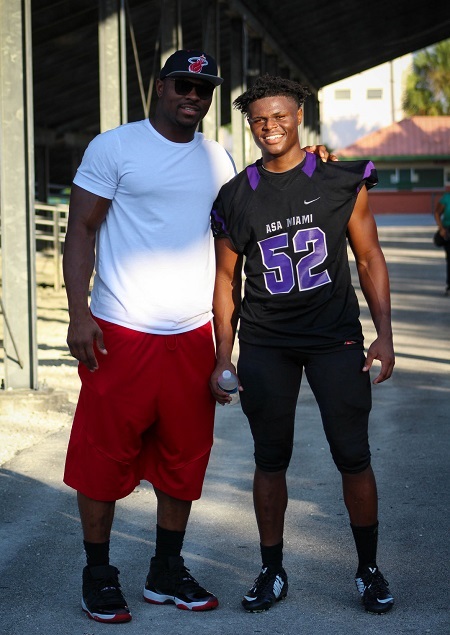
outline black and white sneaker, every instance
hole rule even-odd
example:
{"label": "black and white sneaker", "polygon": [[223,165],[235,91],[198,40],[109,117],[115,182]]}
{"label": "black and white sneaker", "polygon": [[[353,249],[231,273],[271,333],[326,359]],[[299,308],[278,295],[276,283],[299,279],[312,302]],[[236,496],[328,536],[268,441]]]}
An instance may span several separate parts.
{"label": "black and white sneaker", "polygon": [[130,621],[132,617],[120,587],[118,576],[120,572],[116,567],[109,565],[101,565],[103,566],[85,567],[83,571],[82,600],[82,608],[88,615],[92,619],[99,622],[109,623],[126,622]]}
{"label": "black and white sneaker", "polygon": [[243,598],[242,605],[247,612],[260,612],[268,610],[277,602],[285,598],[288,591],[288,585],[287,574],[283,568],[277,569],[273,569],[269,567],[263,567],[257,578],[256,578],[252,587]]}
{"label": "black and white sneaker", "polygon": [[167,566],[163,561],[155,557],[151,559],[150,569],[143,592],[144,598],[147,602],[160,605],[174,603],[179,609],[197,611],[211,610],[218,606],[218,600],[213,594],[201,587],[185,566],[183,558],[179,557],[169,557]]}
{"label": "black and white sneaker", "polygon": [[389,586],[387,581],[383,576],[377,566],[372,567],[368,567],[366,571],[355,577],[355,582],[365,608],[369,612],[379,614],[385,613],[392,609],[394,603],[394,599],[389,590]]}

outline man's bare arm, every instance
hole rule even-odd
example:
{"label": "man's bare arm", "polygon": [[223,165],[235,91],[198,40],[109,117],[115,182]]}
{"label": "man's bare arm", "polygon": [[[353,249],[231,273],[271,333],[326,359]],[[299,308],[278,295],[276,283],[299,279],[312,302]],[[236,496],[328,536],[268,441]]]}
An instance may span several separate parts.
{"label": "man's bare arm", "polygon": [[98,366],[94,349],[94,341],[100,352],[106,354],[101,330],[91,316],[88,303],[89,287],[90,281],[94,267],[96,233],[107,214],[111,201],[93,194],[73,184],[70,203],[68,225],[64,248],[63,265],[64,279],[68,301],[69,317],[69,323],[67,341],[71,354],[92,371],[96,370]]}
{"label": "man's bare arm", "polygon": [[385,259],[379,243],[375,220],[369,208],[367,191],[364,186],[358,196],[348,227],[348,233],[350,245],[355,256],[357,269],[362,291],[367,302],[376,331],[378,336],[368,349],[367,360],[363,369],[366,373],[371,367],[375,358],[381,362],[381,370],[373,383],[377,384],[389,378],[392,374],[395,362],[392,333],[390,292],[389,277]]}

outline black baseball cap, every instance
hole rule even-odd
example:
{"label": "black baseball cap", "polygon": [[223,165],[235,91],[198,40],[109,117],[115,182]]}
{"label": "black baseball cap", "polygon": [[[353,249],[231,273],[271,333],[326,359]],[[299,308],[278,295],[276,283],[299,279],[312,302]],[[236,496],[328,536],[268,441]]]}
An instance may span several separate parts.
{"label": "black baseball cap", "polygon": [[220,85],[225,80],[218,76],[217,64],[214,58],[198,50],[178,50],[169,57],[162,68],[159,76],[161,80],[167,77],[197,77],[205,80],[216,86]]}

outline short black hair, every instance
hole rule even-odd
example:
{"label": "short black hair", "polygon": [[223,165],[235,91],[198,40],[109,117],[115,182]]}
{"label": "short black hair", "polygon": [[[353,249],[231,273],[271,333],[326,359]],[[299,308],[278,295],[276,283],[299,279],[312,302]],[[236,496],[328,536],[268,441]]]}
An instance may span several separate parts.
{"label": "short black hair", "polygon": [[311,94],[307,87],[295,81],[276,76],[265,74],[257,79],[254,85],[234,100],[233,103],[234,108],[247,115],[249,111],[249,105],[253,102],[266,97],[283,96],[291,97],[297,104],[299,109],[301,108],[307,96]]}

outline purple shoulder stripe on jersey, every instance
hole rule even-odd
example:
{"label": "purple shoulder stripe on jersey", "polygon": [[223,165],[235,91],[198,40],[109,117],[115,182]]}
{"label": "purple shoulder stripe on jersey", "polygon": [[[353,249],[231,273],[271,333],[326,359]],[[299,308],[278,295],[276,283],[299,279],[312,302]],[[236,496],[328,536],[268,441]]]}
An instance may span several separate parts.
{"label": "purple shoulder stripe on jersey", "polygon": [[314,172],[316,168],[316,157],[313,153],[307,152],[306,153],[305,162],[303,168],[302,166],[302,171],[309,177],[311,177]]}
{"label": "purple shoulder stripe on jersey", "polygon": [[247,166],[246,170],[247,176],[250,186],[255,191],[259,183],[261,177],[260,177],[256,164],[252,164],[252,165]]}
{"label": "purple shoulder stripe on jersey", "polygon": [[372,170],[374,169],[374,165],[372,161],[368,161],[364,172],[363,179],[364,179],[368,178],[371,174]]}
{"label": "purple shoulder stripe on jersey", "polygon": [[211,224],[214,236],[222,233],[227,235],[228,233],[223,217],[219,216],[217,210],[213,208],[211,211],[211,220],[212,220]]}
{"label": "purple shoulder stripe on jersey", "polygon": [[[375,167],[372,161],[368,161],[362,178],[364,180],[368,179],[371,175],[372,171],[376,168]],[[357,188],[357,192],[358,194],[362,187],[362,184],[360,184]]]}

